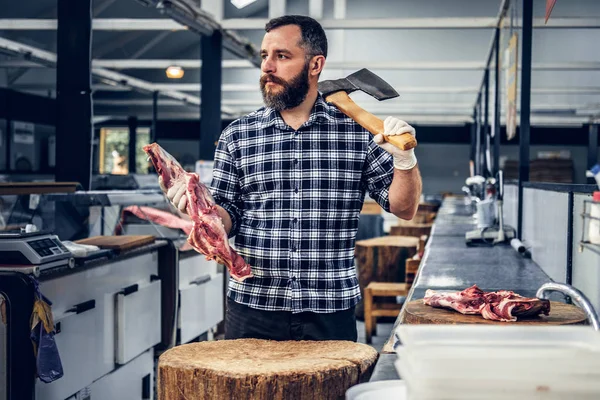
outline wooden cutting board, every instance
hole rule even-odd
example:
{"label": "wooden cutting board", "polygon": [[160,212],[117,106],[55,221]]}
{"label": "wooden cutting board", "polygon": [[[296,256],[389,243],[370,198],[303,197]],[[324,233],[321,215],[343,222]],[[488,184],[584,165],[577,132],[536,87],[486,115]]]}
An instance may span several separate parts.
{"label": "wooden cutting board", "polygon": [[112,249],[119,252],[125,251],[144,246],[152,243],[155,241],[155,237],[151,235],[121,235],[117,236],[96,236],[76,241],[76,243],[99,246],[102,249]]}
{"label": "wooden cutting board", "polygon": [[465,315],[452,310],[441,308],[436,308],[423,304],[422,300],[415,300],[406,304],[404,312],[404,319],[403,323],[408,324],[496,324],[511,325],[515,324],[524,325],[557,325],[580,324],[584,323],[587,319],[583,310],[576,306],[559,302],[551,301],[550,312],[549,316],[542,316],[519,320],[515,322],[505,322],[486,320],[480,315]]}

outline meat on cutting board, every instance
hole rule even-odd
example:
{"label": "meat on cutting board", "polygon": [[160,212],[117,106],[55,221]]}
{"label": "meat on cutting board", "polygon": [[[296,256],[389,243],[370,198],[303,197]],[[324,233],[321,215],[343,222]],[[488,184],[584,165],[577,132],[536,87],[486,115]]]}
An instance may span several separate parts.
{"label": "meat on cutting board", "polygon": [[186,172],[177,161],[177,160],[155,142],[144,147],[144,151],[148,154],[157,172],[162,178],[163,184],[167,190],[177,182],[184,182],[186,186],[187,206],[187,213],[192,220],[193,226],[186,241],[198,252],[205,255],[208,260],[213,259],[226,266],[234,279],[241,281],[253,276],[250,267],[235,250],[229,246],[228,238],[221,219],[218,213],[215,202],[208,188],[200,182],[197,174]]}
{"label": "meat on cutting board", "polygon": [[511,291],[504,290],[493,292],[485,292],[474,285],[460,292],[439,292],[430,289],[426,291],[423,301],[426,305],[442,308],[449,308],[464,314],[481,314],[484,319],[506,322],[514,322],[519,318],[533,317],[541,314],[549,315],[550,309],[550,303],[548,300],[535,298],[527,298],[519,295]]}

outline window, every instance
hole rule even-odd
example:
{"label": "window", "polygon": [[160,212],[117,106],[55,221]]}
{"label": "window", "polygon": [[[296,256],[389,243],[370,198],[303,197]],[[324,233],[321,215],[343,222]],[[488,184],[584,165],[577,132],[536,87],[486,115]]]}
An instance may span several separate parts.
{"label": "window", "polygon": [[[129,145],[129,131],[127,127],[116,127],[114,128],[101,128],[100,133],[99,164],[99,172],[102,174],[107,174],[124,175],[129,173],[128,147]],[[142,147],[150,143],[150,128],[138,127],[136,141],[136,173],[141,174],[145,174],[148,172],[149,162],[146,154]]]}

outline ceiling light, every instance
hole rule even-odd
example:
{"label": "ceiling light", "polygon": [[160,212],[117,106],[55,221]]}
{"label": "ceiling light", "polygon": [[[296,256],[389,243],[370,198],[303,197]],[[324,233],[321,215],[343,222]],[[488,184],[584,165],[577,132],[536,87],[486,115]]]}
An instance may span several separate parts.
{"label": "ceiling light", "polygon": [[231,0],[231,2],[236,8],[241,9],[255,2],[257,0]]}
{"label": "ceiling light", "polygon": [[166,74],[168,78],[175,79],[179,79],[183,77],[184,75],[184,71],[182,67],[171,65],[173,66],[169,66],[166,70]]}

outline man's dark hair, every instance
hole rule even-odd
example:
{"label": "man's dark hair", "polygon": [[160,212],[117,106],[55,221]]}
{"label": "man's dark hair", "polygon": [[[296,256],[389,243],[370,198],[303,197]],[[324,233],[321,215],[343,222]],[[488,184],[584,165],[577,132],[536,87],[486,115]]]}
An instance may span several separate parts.
{"label": "man's dark hair", "polygon": [[308,56],[321,55],[327,58],[327,38],[321,25],[314,19],[306,16],[298,15],[288,15],[272,19],[266,24],[265,31],[269,32],[274,29],[282,26],[291,25],[298,25],[301,31],[301,40],[300,44],[307,52]]}

